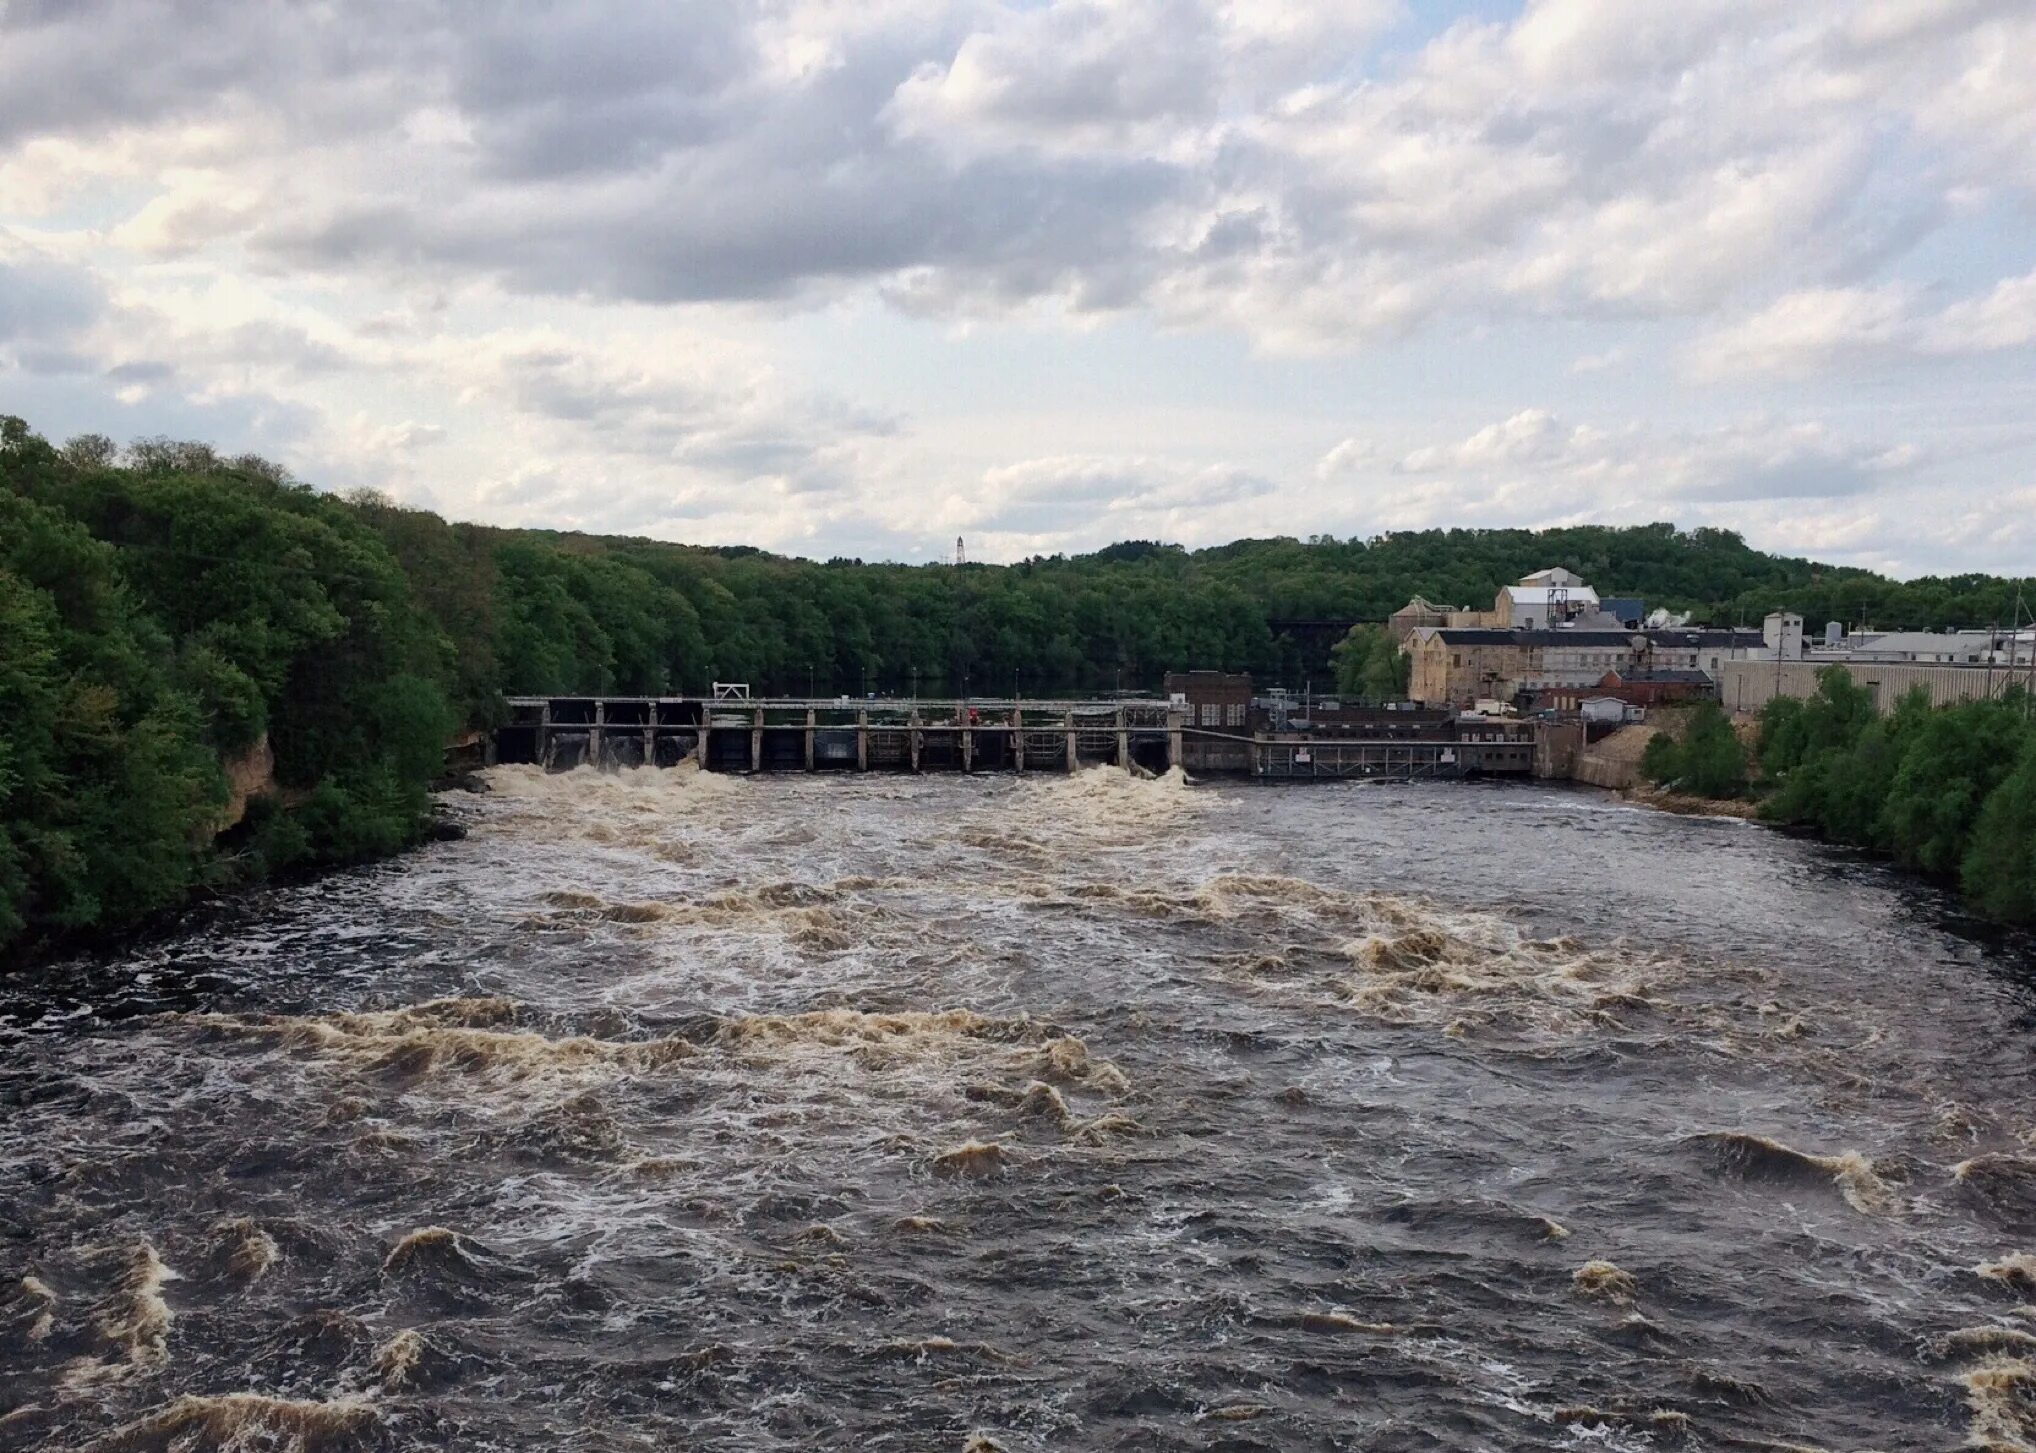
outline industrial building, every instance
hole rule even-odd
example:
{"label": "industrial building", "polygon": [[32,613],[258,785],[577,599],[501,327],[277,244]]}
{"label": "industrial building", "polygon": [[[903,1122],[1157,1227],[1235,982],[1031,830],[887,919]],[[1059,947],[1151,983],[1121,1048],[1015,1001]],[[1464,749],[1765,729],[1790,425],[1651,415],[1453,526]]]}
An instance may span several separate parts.
{"label": "industrial building", "polygon": [[1409,695],[1426,705],[1462,705],[1485,699],[1512,701],[1549,692],[1598,687],[1609,673],[1627,680],[1643,677],[1664,680],[1662,673],[1699,673],[1716,682],[1725,662],[1763,654],[1763,633],[1750,630],[1677,629],[1632,631],[1459,629],[1426,627],[1415,630],[1407,646],[1412,659]]}
{"label": "industrial building", "polygon": [[1641,707],[1713,693],[1726,662],[1758,656],[1800,659],[1804,653],[1802,617],[1781,611],[1769,617],[1762,631],[1663,625],[1660,611],[1649,626],[1644,601],[1636,597],[1603,597],[1577,574],[1559,567],[1538,571],[1500,589],[1490,612],[1446,610],[1417,597],[1391,617],[1392,629],[1411,659],[1410,695],[1422,704],[1456,706],[1492,701],[1576,711],[1586,695],[1605,695]]}
{"label": "industrial building", "polygon": [[1921,688],[1934,706],[1997,697],[2012,687],[2036,689],[2030,665],[1972,664],[1884,661],[1856,658],[1841,659],[1815,658],[1801,661],[1743,660],[1727,663],[1719,682],[1720,700],[1730,712],[1758,712],[1776,696],[1806,698],[1817,692],[1820,672],[1829,667],[1841,667],[1872,693],[1877,711],[1889,711],[1911,690]]}

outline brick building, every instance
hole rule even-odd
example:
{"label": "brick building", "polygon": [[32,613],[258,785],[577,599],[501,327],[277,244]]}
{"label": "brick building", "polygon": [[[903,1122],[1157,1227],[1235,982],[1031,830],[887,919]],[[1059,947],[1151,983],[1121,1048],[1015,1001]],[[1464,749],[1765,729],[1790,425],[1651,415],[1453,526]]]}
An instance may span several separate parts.
{"label": "brick building", "polygon": [[1210,670],[1168,673],[1163,684],[1171,705],[1186,710],[1185,727],[1202,730],[1225,730],[1249,735],[1253,685],[1250,675]]}

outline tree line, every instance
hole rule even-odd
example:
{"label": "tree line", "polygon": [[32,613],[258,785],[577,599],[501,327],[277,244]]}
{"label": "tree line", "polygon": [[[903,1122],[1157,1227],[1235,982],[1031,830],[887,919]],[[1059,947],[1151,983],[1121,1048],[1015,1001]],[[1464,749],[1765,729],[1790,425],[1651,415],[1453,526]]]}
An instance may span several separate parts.
{"label": "tree line", "polygon": [[[303,866],[363,860],[415,842],[428,826],[428,791],[451,731],[498,722],[505,693],[690,694],[731,679],[768,694],[906,693],[1028,696],[1157,689],[1169,669],[1248,670],[1260,681],[1382,699],[1404,691],[1404,663],[1381,630],[1361,630],[1330,653],[1319,623],[1378,622],[1417,593],[1439,603],[1486,606],[1499,586],[1552,563],[1574,568],[1600,588],[1723,622],[1756,620],[1775,606],[1889,626],[1929,626],[2004,618],[2015,586],[1983,576],[1907,582],[1760,553],[1731,532],[1670,527],[1407,531],[1363,540],[1264,538],[1195,551],[1148,541],[1000,566],[900,565],[454,523],[371,492],[340,496],[313,489],[270,462],[187,441],[79,436],[59,446],[0,418],[0,944],[44,945],[136,924],[193,897]],[[263,743],[274,752],[276,787],[222,834],[233,796],[224,767]]]}
{"label": "tree line", "polygon": [[1909,692],[1884,716],[1875,709],[1873,694],[1839,664],[1821,669],[1816,692],[1806,699],[1777,697],[1762,711],[1757,738],[1749,751],[1715,703],[1695,710],[1681,735],[1659,734],[1650,741],[1641,769],[1650,780],[1711,798],[1758,795],[1762,817],[1808,829],[1832,841],[1880,852],[1906,867],[1956,885],[1979,913],[2005,923],[2036,923],[2036,718],[2027,695],[2017,686],[1996,697],[1933,707],[1922,687]]}

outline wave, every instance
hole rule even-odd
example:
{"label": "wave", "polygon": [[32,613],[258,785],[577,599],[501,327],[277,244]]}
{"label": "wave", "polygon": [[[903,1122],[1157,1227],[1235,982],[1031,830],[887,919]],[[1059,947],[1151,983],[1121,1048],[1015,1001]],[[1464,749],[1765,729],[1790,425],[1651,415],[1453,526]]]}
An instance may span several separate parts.
{"label": "wave", "polygon": [[164,1264],[153,1244],[145,1241],[124,1254],[124,1267],[95,1325],[102,1342],[138,1368],[153,1368],[169,1358],[169,1330],[174,1320],[162,1288],[178,1276]]}
{"label": "wave", "polygon": [[1800,1151],[1765,1136],[1736,1130],[1704,1133],[1686,1138],[1686,1143],[1709,1146],[1720,1169],[1747,1181],[1817,1186],[1834,1185],[1854,1209],[1867,1214],[1888,1214],[1900,1209],[1900,1199],[1874,1162],[1854,1150],[1831,1155]]}
{"label": "wave", "polygon": [[1340,893],[1301,879],[1277,875],[1225,873],[1188,888],[1089,880],[1073,883],[1046,877],[1019,878],[1010,891],[1050,906],[1104,905],[1149,918],[1224,925],[1256,916],[1279,917],[1285,910],[1304,909],[1306,917],[1350,920],[1364,917],[1370,906],[1388,899]]}
{"label": "wave", "polygon": [[[1226,977],[1273,994],[1310,993],[1389,1024],[1433,1024],[1458,1037],[1488,1027],[1514,1027],[1566,1036],[1628,1032],[1637,1020],[1677,1014],[1722,1037],[1731,1033],[1726,1011],[1676,1001],[1670,991],[1706,976],[1692,964],[1619,946],[1595,950],[1569,937],[1539,938],[1497,913],[1444,908],[1428,901],[1388,893],[1342,891],[1292,876],[1225,872],[1192,887],[1021,877],[1004,890],[1054,909],[1106,908],[1149,919],[1251,931],[1258,944],[1218,951],[1210,959]],[[1776,1015],[1782,1006],[1770,1003],[1749,1011],[1759,1037],[1795,1039],[1807,1033],[1800,1016]]]}
{"label": "wave", "polygon": [[480,775],[490,790],[478,799],[462,799],[460,811],[472,835],[575,842],[633,853],[676,867],[696,867],[709,858],[699,839],[741,826],[749,784],[739,777],[703,772],[691,761],[667,768],[639,767],[604,772],[583,766],[560,774],[526,764],[493,766]]}
{"label": "wave", "polygon": [[580,815],[667,813],[673,809],[734,802],[745,797],[749,785],[742,777],[702,771],[696,762],[688,761],[669,767],[627,767],[603,771],[584,765],[558,773],[532,764],[502,764],[479,773],[491,796],[510,803],[540,803],[547,809]]}
{"label": "wave", "polygon": [[1104,1144],[1121,1137],[1140,1136],[1147,1134],[1145,1126],[1136,1119],[1118,1112],[1109,1112],[1073,1125],[1069,1129],[1069,1138],[1076,1143],[1094,1146]]}
{"label": "wave", "polygon": [[1658,1433],[1678,1442],[1688,1440],[1693,1420],[1681,1410],[1658,1408],[1645,1411],[1610,1410],[1582,1404],[1555,1407],[1548,1416],[1558,1426],[1604,1431],[1618,1429],[1631,1429],[1645,1436]]}
{"label": "wave", "polygon": [[906,1361],[924,1365],[936,1360],[960,1359],[999,1364],[1011,1363],[1016,1360],[1009,1352],[985,1342],[959,1342],[942,1334],[917,1338],[894,1339],[868,1348],[865,1354],[875,1360]]}
{"label": "wave", "polygon": [[1078,1037],[1062,1035],[1049,1040],[1026,1065],[1033,1073],[1046,1080],[1084,1085],[1107,1093],[1127,1093],[1130,1087],[1130,1081],[1114,1063],[1093,1056],[1085,1042]]}
{"label": "wave", "polygon": [[251,1453],[255,1448],[275,1453],[347,1453],[376,1445],[383,1425],[380,1412],[363,1400],[298,1401],[252,1393],[182,1396],[163,1409],[114,1430],[92,1446],[96,1449],[159,1453]]}
{"label": "wave", "polygon": [[1111,765],[1086,767],[1072,774],[1027,774],[1017,786],[1018,813],[1035,839],[1059,845],[1130,846],[1152,841],[1163,834],[1174,833],[1209,810],[1214,800],[1195,791],[1184,771],[1177,767],[1157,776],[1141,777]]}
{"label": "wave", "polygon": [[2036,1333],[2024,1329],[1995,1326],[1976,1326],[1956,1330],[1943,1335],[1934,1345],[1939,1356],[1956,1357],[1995,1352],[2036,1353]]}
{"label": "wave", "polygon": [[756,1015],[723,1021],[712,1037],[713,1044],[743,1051],[782,1051],[805,1047],[856,1049],[914,1041],[959,1038],[1006,1041],[1023,1035],[1028,1027],[1024,1021],[991,1019],[968,1010],[873,1012],[840,1008],[785,1015]]}
{"label": "wave", "polygon": [[1992,1354],[1957,1378],[1964,1389],[1969,1419],[1968,1447],[1994,1453],[2029,1453],[2036,1448],[2036,1362],[2017,1357]]}
{"label": "wave", "polygon": [[1974,1268],[1976,1274],[1989,1280],[2025,1291],[2036,1292],[2036,1253],[2011,1253],[1994,1261],[1983,1263]]}
{"label": "wave", "polygon": [[71,1331],[60,1331],[56,1319],[60,1301],[48,1285],[33,1276],[22,1279],[16,1302],[26,1314],[24,1342],[43,1343],[56,1336],[64,1347],[91,1349],[66,1363],[57,1379],[59,1388],[70,1393],[160,1370],[168,1359],[169,1339],[175,1319],[163,1289],[180,1276],[164,1263],[152,1242],[144,1241],[127,1248],[101,1248],[86,1254],[85,1265],[94,1268],[110,1262],[115,1269],[106,1293],[88,1304],[72,1325],[85,1331],[82,1341]]}
{"label": "wave", "polygon": [[936,1173],[953,1176],[980,1177],[1001,1173],[1018,1162],[1010,1148],[999,1142],[987,1142],[972,1139],[935,1155],[932,1164]]}
{"label": "wave", "polygon": [[513,1151],[519,1155],[587,1161],[613,1160],[622,1157],[628,1149],[623,1130],[597,1091],[589,1089],[538,1110],[516,1126],[509,1136]]}
{"label": "wave", "polygon": [[414,1329],[404,1329],[396,1333],[376,1349],[372,1359],[372,1368],[375,1376],[385,1389],[399,1391],[410,1386],[416,1381],[429,1349],[424,1337]]}
{"label": "wave", "polygon": [[401,1236],[386,1253],[382,1266],[384,1275],[399,1273],[412,1268],[440,1271],[455,1269],[479,1269],[473,1243],[459,1233],[443,1226],[433,1225],[417,1228]]}
{"label": "wave", "polygon": [[280,1247],[272,1236],[250,1217],[232,1217],[214,1224],[212,1233],[219,1239],[226,1271],[236,1278],[250,1282],[261,1279],[281,1257]]}
{"label": "wave", "polygon": [[860,876],[835,884],[782,883],[688,900],[611,901],[582,891],[558,890],[545,893],[540,900],[552,911],[525,919],[525,928],[544,930],[596,924],[635,926],[665,925],[727,931],[776,930],[799,946],[817,951],[841,951],[868,943],[876,936],[888,916],[878,905],[847,903],[850,893],[901,886],[898,882]]}
{"label": "wave", "polygon": [[[833,1008],[794,1014],[740,1016],[718,1020],[702,1039],[676,1036],[631,1041],[574,1034],[558,1037],[511,1026],[520,1011],[513,1002],[499,999],[442,999],[398,1009],[305,1016],[205,1014],[184,1017],[211,1032],[271,1039],[290,1049],[360,1071],[397,1076],[406,1081],[450,1075],[524,1096],[535,1084],[580,1090],[603,1078],[674,1071],[714,1054],[756,1064],[809,1053],[844,1054],[869,1068],[951,1056],[970,1044],[1036,1079],[1112,1094],[1127,1093],[1129,1082],[1117,1065],[1093,1055],[1084,1041],[1027,1018],[992,1018],[969,1010],[879,1011]],[[560,1133],[585,1133],[605,1111],[598,1100],[577,1101],[578,1127],[560,1122]],[[351,1108],[344,1118],[355,1119],[367,1112],[364,1103]],[[371,1129],[367,1137],[401,1132]]]}
{"label": "wave", "polygon": [[455,1074],[512,1088],[536,1080],[571,1080],[595,1072],[656,1070],[700,1053],[689,1040],[614,1041],[576,1035],[556,1039],[534,1031],[508,1028],[520,1011],[511,1000],[484,998],[435,1000],[398,1009],[307,1016],[206,1014],[189,1016],[189,1021],[220,1033],[269,1037],[292,1049],[405,1078]]}
{"label": "wave", "polygon": [[2018,1224],[2025,1224],[2036,1215],[2036,1158],[2004,1153],[1988,1153],[1973,1157],[1953,1167],[1952,1175],[1956,1185],[1978,1200],[1986,1211],[1999,1218]]}
{"label": "wave", "polygon": [[1390,1322],[1368,1321],[1340,1311],[1314,1311],[1302,1313],[1294,1319],[1294,1325],[1307,1332],[1343,1334],[1356,1333],[1385,1336],[1397,1334],[1401,1329]]}
{"label": "wave", "polygon": [[1579,1295],[1621,1303],[1631,1302],[1638,1294],[1638,1281],[1633,1275],[1610,1261],[1594,1259],[1584,1263],[1572,1274],[1572,1283]]}
{"label": "wave", "polygon": [[53,1328],[59,1301],[56,1293],[35,1275],[25,1275],[19,1280],[13,1305],[9,1309],[8,1318],[14,1325],[14,1332],[24,1344],[36,1344],[47,1340]]}

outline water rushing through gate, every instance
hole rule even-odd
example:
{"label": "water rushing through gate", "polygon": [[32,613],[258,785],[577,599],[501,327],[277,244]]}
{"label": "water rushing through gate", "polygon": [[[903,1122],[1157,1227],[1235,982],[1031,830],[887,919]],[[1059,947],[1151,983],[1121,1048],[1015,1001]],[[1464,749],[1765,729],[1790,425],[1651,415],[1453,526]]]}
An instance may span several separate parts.
{"label": "water rushing through gate", "polygon": [[1195,787],[1098,771],[1070,779],[730,779],[681,770],[554,775],[509,768],[458,807],[472,835],[376,869],[260,896],[172,942],[45,976],[0,1009],[0,1449],[1515,1449],[2036,1447],[2036,1031],[2015,962],[1942,932],[1897,879],[1752,826],[1657,816],[1590,797],[1523,787]]}

